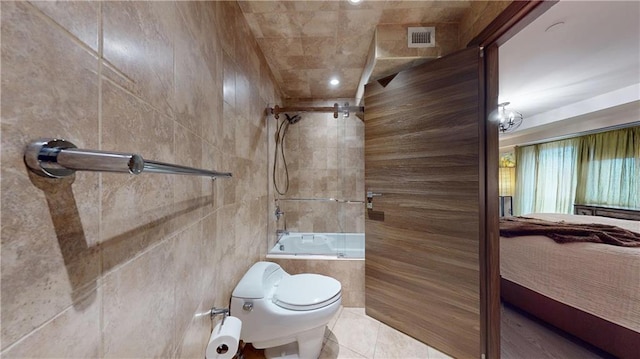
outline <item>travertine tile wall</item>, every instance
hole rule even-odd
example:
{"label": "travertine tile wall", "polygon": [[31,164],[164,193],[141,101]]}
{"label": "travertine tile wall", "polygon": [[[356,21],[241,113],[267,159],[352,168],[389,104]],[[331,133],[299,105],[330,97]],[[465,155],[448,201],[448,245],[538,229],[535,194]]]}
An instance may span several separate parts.
{"label": "travertine tile wall", "polygon": [[[364,200],[364,124],[353,112],[345,119],[341,114],[336,120],[331,113],[300,113],[302,120],[290,126],[285,138],[285,152],[289,174],[290,187],[285,195],[274,194],[274,198],[285,199],[316,199],[314,200],[279,201],[280,208],[285,213],[284,218],[274,225],[279,229],[284,229],[284,223],[286,219],[287,230],[298,232],[364,232],[364,221],[365,209],[363,204],[351,203],[338,203],[321,199]],[[311,101],[291,100],[286,105],[296,107],[303,106],[332,107],[336,102],[343,106],[346,101],[353,105],[354,99],[334,99]],[[282,163],[280,159],[276,173],[280,183],[284,183]],[[271,133],[275,133],[275,119],[272,118]],[[274,237],[270,237],[270,244],[275,244]],[[281,122],[285,115],[281,115]],[[270,158],[271,165],[274,158]]]}
{"label": "travertine tile wall", "polygon": [[[435,58],[443,56],[457,50],[457,44],[458,28],[457,23],[420,23],[418,24],[385,24],[376,26],[376,56],[381,58],[408,57],[420,57]],[[407,35],[408,27],[434,27],[435,31],[435,47],[411,48],[407,46]]]}
{"label": "travertine tile wall", "polygon": [[[457,23],[470,6],[472,1],[431,1],[427,0],[415,1],[396,0],[384,1],[364,1],[354,4],[344,0],[336,1],[241,1],[240,5],[247,20],[264,53],[268,59],[275,76],[287,97],[315,98],[351,97],[359,82],[363,67],[367,60],[367,54],[377,25],[388,24]],[[327,86],[326,79],[331,76],[339,76],[342,82],[336,86]]]}
{"label": "travertine tile wall", "polygon": [[[226,307],[233,287],[251,264],[263,257],[266,251],[268,191],[266,104],[280,101],[272,76],[236,2],[2,2],[2,54],[1,275],[1,357],[113,357],[202,357],[211,328],[208,317],[194,317],[214,305]],[[135,152],[149,159],[233,172],[234,178],[221,180],[154,174],[133,175],[80,172],[70,179],[50,180],[29,174],[21,158],[25,144],[41,137],[67,138],[82,148]]]}
{"label": "travertine tile wall", "polygon": [[459,24],[459,48],[461,49],[466,48],[467,44],[498,16],[506,7],[510,5],[513,1],[497,1],[492,0],[488,1],[471,1],[471,6],[462,18]]}
{"label": "travertine tile wall", "polygon": [[[391,24],[379,25],[376,27],[375,46],[375,65],[371,74],[370,82],[421,64],[427,61],[447,55],[458,50],[458,23],[423,23],[421,24]],[[435,31],[435,47],[411,48],[407,46],[407,36],[408,27],[434,27]]]}

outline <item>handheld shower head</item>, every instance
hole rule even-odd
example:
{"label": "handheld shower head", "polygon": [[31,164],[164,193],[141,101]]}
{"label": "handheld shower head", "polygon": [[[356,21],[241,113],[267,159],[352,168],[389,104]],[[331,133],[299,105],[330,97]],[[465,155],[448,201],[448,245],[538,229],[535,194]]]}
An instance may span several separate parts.
{"label": "handheld shower head", "polygon": [[287,114],[285,114],[286,118],[290,125],[294,124],[301,120],[301,116],[299,114],[291,116],[290,116]]}

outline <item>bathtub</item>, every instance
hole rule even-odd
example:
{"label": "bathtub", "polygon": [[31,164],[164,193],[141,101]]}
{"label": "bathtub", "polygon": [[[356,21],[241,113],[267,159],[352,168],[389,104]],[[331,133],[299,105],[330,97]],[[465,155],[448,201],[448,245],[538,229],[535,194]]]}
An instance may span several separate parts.
{"label": "bathtub", "polygon": [[342,305],[346,307],[365,307],[365,276],[364,243],[365,237],[364,233],[290,233],[287,235],[283,235],[273,248],[266,254],[266,260],[278,263],[288,274],[311,273],[316,273],[330,276],[340,281],[342,288]]}
{"label": "bathtub", "polygon": [[270,249],[267,258],[271,256],[308,256],[323,256],[337,258],[360,259],[364,259],[364,233],[297,233],[291,232],[281,236],[274,247]]}

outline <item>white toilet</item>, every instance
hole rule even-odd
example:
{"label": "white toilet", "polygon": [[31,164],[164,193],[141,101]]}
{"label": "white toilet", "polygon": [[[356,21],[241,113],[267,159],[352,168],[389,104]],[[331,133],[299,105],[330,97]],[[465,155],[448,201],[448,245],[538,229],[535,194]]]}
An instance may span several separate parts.
{"label": "white toilet", "polygon": [[259,349],[265,349],[266,358],[317,359],[321,351],[326,325],[338,310],[341,304],[341,283],[333,278],[316,274],[307,274],[289,275],[278,264],[270,262],[258,262],[252,266],[239,282],[233,292],[230,306],[231,314],[242,321],[241,339]]}

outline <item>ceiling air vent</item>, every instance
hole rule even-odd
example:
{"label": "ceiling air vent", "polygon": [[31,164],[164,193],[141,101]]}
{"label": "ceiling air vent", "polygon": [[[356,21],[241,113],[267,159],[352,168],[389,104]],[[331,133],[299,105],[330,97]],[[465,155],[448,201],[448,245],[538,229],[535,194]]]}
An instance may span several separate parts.
{"label": "ceiling air vent", "polygon": [[431,47],[435,47],[435,27],[408,27],[408,47],[410,48]]}

